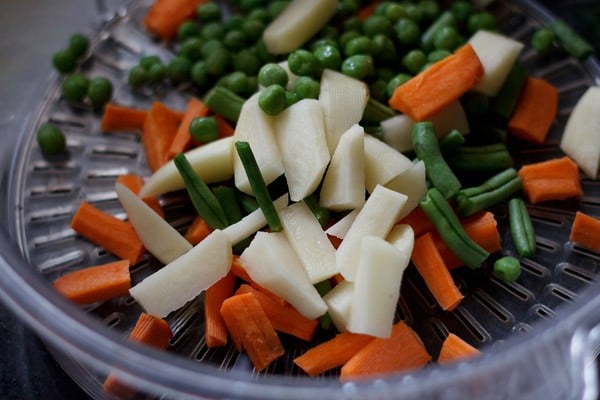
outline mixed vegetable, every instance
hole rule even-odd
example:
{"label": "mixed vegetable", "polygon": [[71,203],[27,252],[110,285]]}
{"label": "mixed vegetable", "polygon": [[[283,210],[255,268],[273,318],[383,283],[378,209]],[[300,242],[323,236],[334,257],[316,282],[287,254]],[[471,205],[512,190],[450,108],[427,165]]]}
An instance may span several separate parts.
{"label": "mixed vegetable", "polygon": [[[464,297],[450,273],[456,267],[485,268],[507,283],[519,279],[521,258],[536,254],[535,234],[526,205],[582,196],[579,167],[588,178],[595,179],[600,158],[598,88],[590,88],[572,113],[560,144],[566,156],[516,168],[510,153],[510,139],[543,144],[556,116],[559,92],[549,81],[528,75],[517,61],[525,45],[498,32],[494,15],[467,1],[454,1],[446,7],[435,1],[284,1],[238,0],[233,7],[240,12],[225,18],[219,5],[201,0],[156,0],[143,21],[148,33],[173,44],[176,53],[168,63],[153,55],[144,56],[129,72],[127,81],[133,91],[147,86],[188,84],[205,96],[192,96],[181,112],[157,101],[148,109],[136,109],[111,102],[112,84],[104,77],[89,79],[76,71],[78,60],[88,52],[89,42],[82,35],[74,35],[67,49],[56,54],[52,63],[65,75],[62,96],[72,104],[88,101],[94,110],[101,111],[101,127],[104,132],[139,131],[152,176],[145,181],[139,176],[123,175],[114,186],[129,221],[123,221],[84,202],[72,219],[72,229],[116,256],[121,260],[67,274],[54,281],[57,290],[80,305],[130,294],[145,310],[130,338],[165,349],[172,334],[163,318],[203,293],[207,346],[227,346],[229,338],[238,351],[245,352],[259,372],[285,353],[278,331],[310,342],[318,329],[339,332],[293,360],[309,376],[338,368],[343,380],[422,368],[434,358],[413,329],[395,316],[404,270],[414,265],[442,311],[452,311]],[[591,55],[591,47],[559,20],[535,33],[531,45],[542,54],[557,44],[580,60]],[[185,188],[197,215],[184,237],[165,220],[159,196]],[[570,240],[600,251],[598,219],[577,213]],[[479,351],[451,332],[435,358],[441,363],[476,355]],[[505,256],[492,207],[507,203],[511,236],[518,254]],[[46,123],[38,132],[39,147],[48,156],[65,150],[65,138],[58,128]],[[166,266],[132,287],[128,271],[147,251]],[[127,397],[131,394],[111,375],[104,386],[109,392]]]}

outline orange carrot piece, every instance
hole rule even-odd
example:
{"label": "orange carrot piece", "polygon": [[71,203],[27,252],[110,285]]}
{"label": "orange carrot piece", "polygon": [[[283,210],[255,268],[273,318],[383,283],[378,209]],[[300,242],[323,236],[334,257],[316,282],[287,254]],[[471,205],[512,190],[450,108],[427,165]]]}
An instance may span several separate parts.
{"label": "orange carrot piece", "polygon": [[120,258],[129,260],[133,266],[139,262],[145,251],[143,244],[134,229],[130,224],[111,215],[97,208],[85,201],[83,201],[74,216],[71,222],[71,228],[79,234],[94,243],[104,248],[109,252]]}
{"label": "orange carrot piece", "polygon": [[201,216],[196,216],[192,223],[185,234],[185,238],[193,245],[195,245],[199,243],[210,234],[213,230],[206,222]]}
{"label": "orange carrot piece", "polygon": [[[138,175],[132,174],[125,174],[118,177],[116,182],[122,184],[132,191],[134,194],[138,195],[144,185],[144,181],[142,177]],[[155,211],[159,215],[164,218],[164,211],[160,205],[159,201],[157,196],[148,196],[143,198],[143,201]]]}
{"label": "orange carrot piece", "polygon": [[219,115],[215,114],[212,115],[215,119],[217,123],[219,138],[221,138],[233,136],[234,132],[234,128],[229,122]]}
{"label": "orange carrot piece", "polygon": [[183,118],[173,139],[168,151],[168,157],[172,159],[175,155],[188,149],[192,143],[192,138],[189,132],[190,124],[194,118],[208,116],[209,110],[205,103],[196,98],[192,97],[188,102]]}
{"label": "orange carrot piece", "polygon": [[469,43],[460,48],[452,55],[432,65],[405,83],[396,88],[389,102],[390,107],[406,114],[417,122],[427,120],[457,99],[478,83],[483,75],[483,67],[477,55]]}
{"label": "orange carrot piece", "polygon": [[357,17],[362,21],[366,20],[368,18],[373,15],[376,8],[380,2],[379,0],[373,0],[368,3],[360,9],[357,13]]}
{"label": "orange carrot piece", "polygon": [[577,211],[571,228],[569,240],[573,241],[591,250],[600,251],[600,220],[584,213]]}
{"label": "orange carrot piece", "polygon": [[101,122],[101,130],[104,132],[136,132],[142,130],[147,111],[145,110],[123,106],[112,103],[107,103],[104,107]]}
{"label": "orange carrot piece", "polygon": [[237,276],[229,273],[212,285],[205,291],[204,305],[205,327],[205,331],[206,343],[209,348],[224,346],[227,344],[228,338],[227,328],[220,313],[221,306],[225,300],[233,295]]}
{"label": "orange carrot piece", "polygon": [[442,309],[447,311],[452,310],[461,302],[464,297],[456,285],[435,244],[432,233],[428,232],[415,240],[411,259],[419,273],[423,278],[427,286]]}
{"label": "orange carrot piece", "polygon": [[521,168],[518,173],[523,183],[523,191],[530,203],[535,203],[553,200],[560,200],[572,197],[580,197],[583,193],[580,181],[578,165],[565,155],[564,157],[526,165]]}
{"label": "orange carrot piece", "polygon": [[420,206],[415,208],[407,215],[397,223],[402,224],[406,224],[410,225],[413,230],[415,237],[421,236],[423,234],[427,232],[434,231],[435,227],[431,221]]}
{"label": "orange carrot piece", "polygon": [[179,25],[187,20],[191,20],[195,16],[196,8],[208,0],[156,0],[144,18],[143,22],[145,29],[165,40],[170,40],[175,38]]}
{"label": "orange carrot piece", "polygon": [[337,273],[331,277],[330,280],[333,286],[335,286],[345,280],[342,274],[341,273]]}
{"label": "orange carrot piece", "polygon": [[441,364],[446,364],[455,361],[475,356],[480,354],[480,351],[466,342],[458,336],[450,332],[442,344],[442,346],[437,361]]}
{"label": "orange carrot piece", "polygon": [[333,338],[318,345],[310,349],[306,352],[293,360],[295,364],[310,376],[314,376],[335,368],[340,367],[349,361],[356,353],[364,348],[369,343],[376,338],[372,336],[348,332],[344,332],[338,334]]}
{"label": "orange carrot piece", "polygon": [[141,139],[145,150],[148,163],[153,172],[169,161],[168,151],[175,136],[178,128],[179,118],[178,114],[160,102],[154,102],[147,115],[144,121]]}
{"label": "orange carrot piece", "polygon": [[431,358],[419,336],[404,322],[400,321],[393,326],[390,338],[376,338],[367,344],[360,350],[347,362],[342,366],[340,378],[344,380],[367,377],[389,373],[409,371],[419,369],[426,365],[431,359]]}
{"label": "orange carrot piece", "polygon": [[223,318],[234,343],[239,350],[244,349],[257,371],[262,371],[276,359],[285,353],[285,351],[279,339],[275,330],[267,317],[255,295],[251,293],[245,293],[230,297],[223,302],[221,309],[221,314]]}
{"label": "orange carrot piece", "polygon": [[239,258],[240,257],[234,254],[230,271],[232,273],[249,284],[253,287],[277,300],[282,305],[287,303],[287,301],[263,287],[254,281],[249,275],[243,263]]}
{"label": "orange carrot piece", "polygon": [[121,260],[113,262],[85,268],[68,273],[56,279],[53,284],[56,290],[71,301],[81,305],[104,301],[114,298],[127,295],[131,286],[131,282],[129,270],[130,264],[129,260]]}
{"label": "orange carrot piece", "polygon": [[275,298],[266,293],[247,284],[243,284],[235,291],[235,295],[247,293],[254,294],[274,328],[276,330],[299,338],[308,341],[312,340],[316,329],[319,323],[319,319],[309,319],[302,315],[292,306],[288,303],[283,304]]}
{"label": "orange carrot piece", "polygon": [[514,111],[508,123],[508,129],[513,135],[522,139],[540,144],[544,142],[555,119],[558,107],[558,93],[557,88],[545,80],[540,78],[529,77],[524,86]]}

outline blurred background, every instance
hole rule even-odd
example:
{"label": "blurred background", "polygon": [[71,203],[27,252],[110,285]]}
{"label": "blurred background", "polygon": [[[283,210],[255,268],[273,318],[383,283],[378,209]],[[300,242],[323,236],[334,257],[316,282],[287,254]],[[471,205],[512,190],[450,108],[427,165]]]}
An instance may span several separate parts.
{"label": "blurred background", "polygon": [[[124,1],[114,0],[65,0],[61,1],[17,0],[1,0],[0,8],[0,52],[3,56],[0,66],[0,140],[6,144],[7,135],[18,135],[24,127],[18,116],[28,115],[36,109],[39,96],[55,78],[50,65],[51,55],[61,47],[73,32],[92,34],[98,25],[98,16],[108,16]],[[57,363],[34,333],[16,319],[9,310],[0,305],[0,385],[0,400],[68,399],[76,400],[89,398],[70,378]],[[599,0],[575,1],[539,1],[569,23],[594,46],[599,55],[600,37],[600,4]],[[0,161],[7,160],[6,154],[1,153],[13,151],[9,146],[0,146]],[[0,206],[4,211],[5,207],[0,198]],[[0,166],[0,171],[5,171],[4,166]],[[0,179],[7,179],[2,173]]]}

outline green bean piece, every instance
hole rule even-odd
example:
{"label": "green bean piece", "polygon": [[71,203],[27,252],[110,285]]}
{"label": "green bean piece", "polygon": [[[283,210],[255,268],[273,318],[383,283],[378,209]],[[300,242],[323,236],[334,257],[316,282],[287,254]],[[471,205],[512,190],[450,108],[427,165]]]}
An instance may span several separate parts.
{"label": "green bean piece", "polygon": [[280,65],[275,63],[267,63],[260,68],[258,75],[258,80],[260,85],[267,87],[274,84],[279,85],[283,87],[287,86],[289,77],[287,73],[284,68]]}
{"label": "green bean piece", "polygon": [[433,224],[443,241],[454,254],[466,265],[471,268],[478,268],[481,264],[490,254],[470,238],[464,230],[457,216],[454,212],[451,206],[439,190],[434,187],[429,189],[425,197],[420,203],[421,207]]}
{"label": "green bean piece", "polygon": [[65,77],[65,78],[61,86],[61,91],[66,100],[71,103],[77,103],[83,101],[87,94],[89,83],[89,79],[84,75],[80,73],[74,73]]}
{"label": "green bean piece", "polygon": [[320,83],[317,81],[307,76],[299,77],[294,86],[294,91],[299,95],[301,99],[318,99],[320,91]]}
{"label": "green bean piece", "polygon": [[378,124],[383,121],[397,114],[389,107],[383,103],[371,98],[367,102],[362,117],[362,121],[369,124]]}
{"label": "green bean piece", "polygon": [[77,64],[77,59],[75,55],[71,51],[67,50],[62,50],[55,53],[52,58],[52,63],[54,67],[59,73],[66,74],[73,72],[76,68]]}
{"label": "green bean piece", "polygon": [[243,211],[247,214],[249,214],[259,208],[258,202],[257,202],[255,198],[242,192],[236,191],[237,197],[240,205]]}
{"label": "green bean piece", "polygon": [[298,49],[289,54],[288,59],[288,64],[290,71],[299,76],[310,76],[315,78],[319,78],[323,70],[323,67],[315,56],[307,50],[303,49]]}
{"label": "green bean piece", "polygon": [[491,110],[496,116],[500,117],[502,121],[508,121],[520,96],[523,87],[528,77],[527,71],[519,64],[515,64],[509,73],[503,85],[495,98],[492,99]]}
{"label": "green bean piece", "polygon": [[330,217],[329,210],[319,205],[319,201],[314,193],[307,197],[303,200],[304,202],[312,212],[319,222],[322,227],[325,227],[329,221]]}
{"label": "green bean piece", "polygon": [[[326,279],[313,285],[321,297],[325,296],[330,291],[331,291],[333,287],[330,280]],[[332,320],[329,314],[330,313],[326,313],[319,318],[320,322],[321,328],[325,329],[329,329],[332,323]]]}
{"label": "green bean piece", "polygon": [[269,115],[273,116],[277,115],[284,110],[287,106],[287,101],[286,90],[280,85],[274,84],[269,86],[260,92],[258,102],[259,106],[263,112]]}
{"label": "green bean piece", "polygon": [[473,187],[462,189],[456,194],[455,199],[457,213],[463,216],[468,216],[485,209],[500,203],[522,189],[522,181],[517,172],[514,168],[509,168],[493,176],[477,187]]}
{"label": "green bean piece", "polygon": [[148,71],[141,66],[137,65],[130,69],[128,76],[128,84],[133,88],[139,88],[143,86],[147,83],[149,79],[148,75]]}
{"label": "green bean piece", "polygon": [[236,194],[236,190],[232,187],[226,186],[218,186],[213,189],[214,196],[215,195],[222,207],[225,213],[229,225],[233,224],[241,220],[243,216],[241,208]]}
{"label": "green bean piece", "polygon": [[525,257],[531,257],[535,254],[536,246],[536,237],[531,219],[526,207],[525,202],[520,198],[513,198],[508,202],[509,221],[511,237],[520,256]]}
{"label": "green bean piece", "polygon": [[263,213],[271,231],[276,232],[281,231],[283,228],[267,187],[250,146],[249,142],[239,141],[234,144],[248,178],[249,182],[260,208]]}
{"label": "green bean piece", "polygon": [[572,56],[580,60],[586,60],[594,51],[593,47],[566,23],[562,20],[558,19],[549,24],[548,27],[553,31],[560,46]]}
{"label": "green bean piece", "polygon": [[519,277],[522,269],[519,260],[514,257],[510,256],[505,256],[495,261],[493,267],[493,272],[497,277],[506,282],[512,282],[516,281]]}
{"label": "green bean piece", "polygon": [[198,213],[206,222],[210,226],[214,229],[223,229],[228,225],[224,210],[215,195],[193,168],[183,153],[179,153],[173,159],[174,163],[178,170],[182,178],[185,183],[186,189],[195,208]]}
{"label": "green bean piece", "polygon": [[213,117],[195,117],[190,123],[189,128],[189,132],[194,141],[204,143],[208,143],[218,139],[219,135],[218,125],[216,119]]}
{"label": "green bean piece", "polygon": [[204,97],[204,101],[210,110],[219,115],[233,122],[237,122],[240,112],[245,100],[240,96],[234,93],[230,90],[221,86],[216,86],[208,92]]}
{"label": "green bean piece", "polygon": [[83,57],[87,51],[89,47],[89,39],[84,34],[76,33],[70,36],[69,42],[68,49],[75,57],[75,58],[79,59]]}
{"label": "green bean piece", "polygon": [[371,77],[374,73],[374,65],[372,56],[363,54],[356,54],[345,59],[342,63],[341,70],[345,75],[361,80],[366,80]]}
{"label": "green bean piece", "polygon": [[487,172],[487,173],[500,171],[512,167],[514,163],[511,154],[503,143],[494,143],[494,144],[475,146],[462,146],[450,155],[447,161],[455,170],[460,171]]}
{"label": "green bean piece", "polygon": [[336,46],[328,44],[321,44],[316,47],[313,51],[314,55],[324,68],[335,70],[340,70],[342,62],[342,58],[340,52]]}
{"label": "green bean piece", "polygon": [[64,133],[58,127],[51,123],[45,123],[37,130],[36,138],[41,151],[45,155],[54,155],[62,153],[66,147],[66,141]]}
{"label": "green bean piece", "polygon": [[464,144],[465,140],[464,136],[457,130],[453,129],[439,140],[439,145],[441,153],[445,155],[454,151]]}
{"label": "green bean piece", "polygon": [[432,48],[435,35],[437,31],[446,26],[456,26],[456,19],[454,15],[451,11],[444,11],[425,31],[421,37],[421,44],[422,48],[428,50]]}
{"label": "green bean piece", "polygon": [[531,43],[533,49],[540,53],[547,53],[552,47],[554,43],[555,38],[555,34],[549,27],[544,27],[534,32],[532,36]]}
{"label": "green bean piece", "polygon": [[101,110],[107,102],[109,102],[112,97],[113,90],[113,86],[111,82],[108,78],[104,77],[95,77],[90,80],[87,91],[87,96],[94,110]]}
{"label": "green bean piece", "polygon": [[432,122],[418,122],[413,125],[412,132],[412,136],[413,146],[417,157],[424,161],[426,169],[426,175],[432,185],[436,188],[447,198],[454,196],[461,189],[461,183],[450,168],[441,153],[437,137]]}

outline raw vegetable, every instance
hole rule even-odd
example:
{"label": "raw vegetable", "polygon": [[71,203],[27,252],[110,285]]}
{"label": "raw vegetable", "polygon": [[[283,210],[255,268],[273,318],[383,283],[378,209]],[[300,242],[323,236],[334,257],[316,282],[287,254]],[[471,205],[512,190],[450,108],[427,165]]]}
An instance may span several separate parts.
{"label": "raw vegetable", "polygon": [[206,344],[209,348],[215,347],[226,346],[228,339],[228,331],[220,312],[222,305],[225,300],[233,295],[235,289],[235,285],[237,277],[229,272],[222,278],[209,287],[205,292],[204,299],[204,321]]}
{"label": "raw vegetable", "polygon": [[549,83],[544,79],[529,77],[525,83],[521,94],[508,124],[509,131],[514,135],[522,139],[542,144],[547,136],[556,116],[558,105],[558,93],[556,87]]}
{"label": "raw vegetable", "polygon": [[185,112],[171,143],[168,150],[167,155],[169,159],[173,158],[177,153],[187,151],[192,142],[192,137],[190,133],[190,126],[193,120],[198,117],[203,117],[208,115],[209,111],[208,107],[200,100],[192,97],[188,102]]}
{"label": "raw vegetable", "polygon": [[585,60],[594,52],[594,48],[572,29],[567,23],[560,19],[555,19],[549,26],[561,47],[565,49],[572,56],[580,60]]}
{"label": "raw vegetable", "polygon": [[407,200],[401,212],[398,216],[399,221],[414,210],[423,198],[428,190],[427,184],[425,163],[421,160],[416,163],[386,184],[385,187],[397,192],[401,193],[407,196]]}
{"label": "raw vegetable", "polygon": [[520,168],[518,173],[522,180],[523,190],[530,204],[552,200],[560,200],[568,198],[581,196],[583,192],[581,186],[578,167],[568,156],[562,157],[531,164],[527,164]]}
{"label": "raw vegetable", "polygon": [[155,0],[150,9],[143,19],[144,26],[149,32],[158,36],[163,39],[168,40],[175,38],[178,29],[181,23],[194,17],[196,13],[196,8],[207,0]]}
{"label": "raw vegetable", "polygon": [[525,257],[531,257],[534,255],[536,247],[536,237],[532,223],[524,201],[519,198],[513,198],[508,203],[508,207],[510,230],[511,236],[514,243],[520,256]]}
{"label": "raw vegetable", "polygon": [[175,137],[178,128],[179,120],[179,116],[164,104],[156,101],[147,112],[143,127],[141,138],[144,148],[148,164],[153,172],[156,171],[170,160],[169,153],[169,149]]}
{"label": "raw vegetable", "polygon": [[107,103],[104,107],[104,111],[102,115],[101,124],[101,130],[104,132],[141,131],[147,114],[146,110],[123,106],[112,103]]}
{"label": "raw vegetable", "polygon": [[513,282],[517,280],[520,275],[521,271],[521,265],[518,259],[514,257],[510,256],[505,256],[498,259],[494,262],[493,269],[494,274],[504,281],[509,282]]}
{"label": "raw vegetable", "polygon": [[[116,183],[122,184],[135,194],[138,195],[144,185],[144,181],[142,177],[138,175],[130,174],[121,175],[117,178]],[[159,200],[157,196],[148,196],[141,199],[160,216],[164,218],[164,211],[161,206]]]}
{"label": "raw vegetable", "polygon": [[582,212],[578,211],[575,216],[571,229],[569,239],[585,247],[596,251],[600,251],[600,236],[598,233],[600,229],[600,220]]}
{"label": "raw vegetable", "polygon": [[202,217],[196,216],[190,226],[186,232],[185,237],[192,245],[196,245],[209,235],[213,230],[206,222]]}
{"label": "raw vegetable", "polygon": [[408,157],[397,151],[385,143],[371,135],[364,135],[364,164],[365,186],[368,192],[372,193],[377,185],[386,185],[392,180],[412,167],[413,163]]}
{"label": "raw vegetable", "polygon": [[440,352],[437,359],[437,363],[444,364],[454,362],[479,355],[480,351],[475,348],[453,333],[450,332],[442,344]]}
{"label": "raw vegetable", "polygon": [[46,123],[39,128],[37,132],[36,137],[39,146],[42,153],[46,155],[54,155],[62,153],[66,148],[66,139],[64,133],[58,127],[51,123]]}

